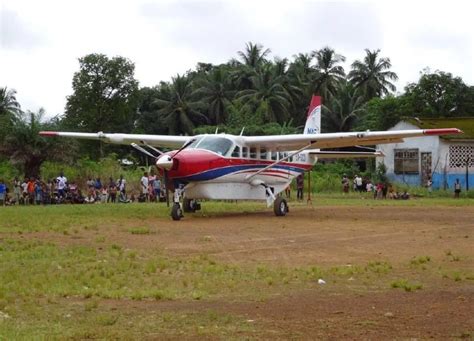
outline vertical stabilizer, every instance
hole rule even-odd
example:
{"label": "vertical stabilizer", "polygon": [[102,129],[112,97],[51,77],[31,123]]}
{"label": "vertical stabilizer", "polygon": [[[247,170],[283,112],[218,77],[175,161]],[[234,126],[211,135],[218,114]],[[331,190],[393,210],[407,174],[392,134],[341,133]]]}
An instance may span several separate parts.
{"label": "vertical stabilizer", "polygon": [[317,96],[313,95],[311,99],[311,102],[309,107],[307,119],[304,130],[304,134],[317,134],[321,133],[321,96]]}

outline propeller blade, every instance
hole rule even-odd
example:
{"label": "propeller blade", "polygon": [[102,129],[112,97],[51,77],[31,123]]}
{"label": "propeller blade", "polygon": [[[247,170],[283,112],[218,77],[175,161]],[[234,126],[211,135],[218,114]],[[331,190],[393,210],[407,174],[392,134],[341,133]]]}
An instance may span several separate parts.
{"label": "propeller blade", "polygon": [[187,147],[194,142],[195,142],[196,138],[195,140],[194,138],[190,140],[183,145],[177,152],[172,155],[172,157],[174,157]]}

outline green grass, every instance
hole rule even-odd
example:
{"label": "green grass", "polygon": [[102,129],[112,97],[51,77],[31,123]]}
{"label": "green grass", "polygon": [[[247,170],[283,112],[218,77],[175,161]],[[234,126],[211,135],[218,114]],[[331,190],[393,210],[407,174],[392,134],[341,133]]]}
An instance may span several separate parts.
{"label": "green grass", "polygon": [[[68,205],[44,207],[0,207],[0,312],[10,317],[0,319],[0,340],[25,339],[103,338],[108,339],[167,338],[244,338],[259,338],[259,323],[248,322],[246,317],[206,308],[194,312],[192,308],[175,311],[128,309],[129,304],[165,304],[182,302],[189,305],[213,302],[258,302],[301,290],[319,290],[324,293],[337,293],[341,290],[352,291],[389,290],[388,285],[408,291],[419,290],[432,273],[441,281],[440,270],[435,270],[435,262],[427,255],[404,260],[392,264],[388,260],[376,259],[366,263],[349,265],[344,264],[296,266],[253,263],[230,264],[208,255],[176,256],[157,248],[140,249],[131,247],[118,239],[109,240],[108,233],[112,228],[134,240],[157,232],[156,217],[169,219],[169,209],[163,204],[138,204],[120,205],[107,204],[103,205]],[[314,206],[401,206],[461,206],[472,204],[472,200],[465,199],[459,200],[435,198],[403,201],[376,201],[355,196],[319,195],[313,199]],[[262,203],[203,202],[203,211],[186,219],[202,219],[234,212],[262,212],[273,213]],[[449,249],[446,253],[444,274],[459,285],[472,283],[474,276],[471,272],[450,269],[450,265],[462,265],[468,257],[455,256]],[[34,231],[47,232],[69,240],[86,235],[90,236],[90,242],[57,244],[27,237]],[[211,243],[214,237],[204,235],[196,237],[202,242]],[[407,272],[416,282],[395,278]],[[292,206],[306,207],[306,203],[291,202]],[[328,285],[323,286],[316,283],[322,277]],[[428,264],[430,271],[420,269]]]}
{"label": "green grass", "polygon": [[399,288],[405,290],[406,292],[410,292],[422,289],[423,287],[424,286],[420,283],[416,282],[411,282],[405,279],[398,279],[400,280],[392,281],[391,283],[391,287],[394,288]]}
{"label": "green grass", "polygon": [[[128,222],[135,224],[159,217],[164,218],[169,218],[170,210],[164,203],[137,204],[76,205],[38,206],[14,207],[1,207],[0,233],[5,232],[15,232],[19,233],[45,231],[63,232],[73,228],[79,228],[90,231],[96,231],[98,225],[120,225]],[[406,200],[373,200],[368,196],[352,193],[346,196],[339,194],[323,194],[314,196],[312,202],[314,206],[343,206],[382,207],[386,206],[405,207],[444,206],[468,206],[474,203],[473,199],[429,198]],[[230,213],[269,212],[264,202],[214,202],[202,202],[203,210],[193,215],[197,217],[204,217],[215,216]],[[290,201],[290,206],[307,206],[306,201],[301,203]],[[75,231],[69,231],[72,235]]]}
{"label": "green grass", "polygon": [[192,257],[171,257],[158,250],[150,251],[126,248],[117,244],[97,248],[90,246],[59,246],[52,243],[4,238],[0,240],[0,310],[11,317],[0,322],[0,339],[37,338],[126,338],[143,333],[142,327],[147,326],[149,332],[154,331],[176,336],[179,329],[187,336],[230,336],[236,331],[253,335],[255,326],[248,323],[240,316],[211,312],[204,315],[192,312],[153,315],[155,320],[161,319],[162,323],[153,327],[151,318],[144,313],[138,316],[130,316],[125,310],[109,310],[107,302],[136,302],[177,301],[190,302],[218,300],[225,296],[226,301],[262,301],[289,291],[311,288],[321,290],[325,289],[317,284],[318,278],[323,278],[335,289],[338,282],[346,282],[349,277],[362,275],[366,278],[383,275],[392,268],[388,263],[379,261],[370,262],[364,266],[350,266],[323,267],[315,266],[287,267],[262,264],[246,265],[234,265],[222,263],[205,254]]}

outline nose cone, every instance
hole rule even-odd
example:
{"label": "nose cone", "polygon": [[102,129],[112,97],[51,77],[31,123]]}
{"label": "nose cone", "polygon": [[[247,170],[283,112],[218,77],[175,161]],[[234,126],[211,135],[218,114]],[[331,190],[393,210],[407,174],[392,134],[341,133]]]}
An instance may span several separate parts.
{"label": "nose cone", "polygon": [[168,155],[162,155],[156,162],[156,166],[159,168],[167,171],[171,169],[173,165],[173,161],[171,157]]}

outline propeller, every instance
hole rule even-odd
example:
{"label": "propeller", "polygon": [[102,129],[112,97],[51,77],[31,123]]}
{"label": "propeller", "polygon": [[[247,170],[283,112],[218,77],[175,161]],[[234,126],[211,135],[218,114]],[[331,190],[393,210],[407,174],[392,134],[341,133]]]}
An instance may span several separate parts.
{"label": "propeller", "polygon": [[140,146],[135,143],[131,143],[131,146],[146,155],[155,159],[155,163],[157,167],[163,170],[164,179],[165,187],[165,191],[167,206],[169,207],[170,204],[169,199],[168,173],[168,172],[173,166],[174,162],[173,158],[177,155],[183,150],[197,140],[193,138],[188,141],[179,149],[171,156],[162,152],[154,147],[146,143],[145,141],[141,140],[140,143],[144,145],[148,148],[159,154],[159,156],[154,155],[148,151],[144,148]]}

